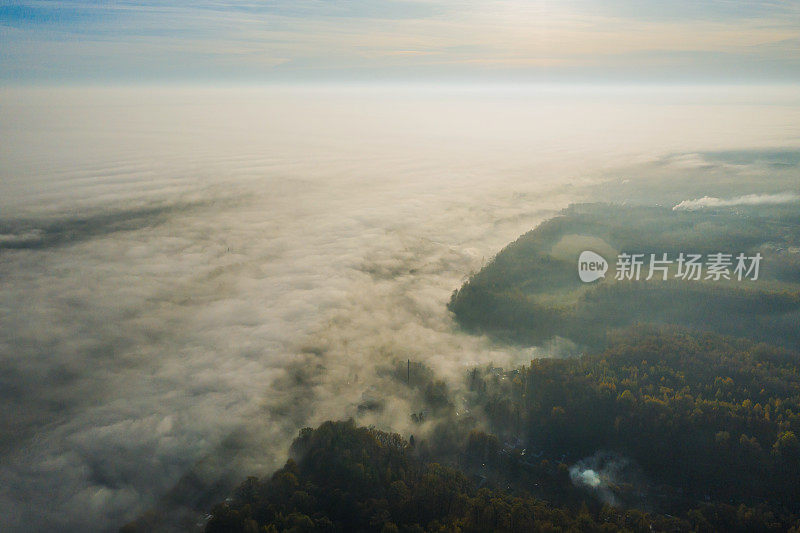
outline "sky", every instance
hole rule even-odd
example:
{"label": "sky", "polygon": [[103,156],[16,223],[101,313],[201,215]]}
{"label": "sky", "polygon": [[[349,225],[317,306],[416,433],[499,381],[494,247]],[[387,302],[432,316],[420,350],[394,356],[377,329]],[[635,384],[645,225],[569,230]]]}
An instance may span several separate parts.
{"label": "sky", "polygon": [[223,0],[115,2],[76,0],[1,1],[0,6],[0,84],[22,84],[192,82],[265,82],[328,81],[343,82],[420,81],[525,82],[529,81],[774,83],[800,81],[800,3],[792,1],[737,0],[677,1],[569,0],[301,0],[227,1]]}

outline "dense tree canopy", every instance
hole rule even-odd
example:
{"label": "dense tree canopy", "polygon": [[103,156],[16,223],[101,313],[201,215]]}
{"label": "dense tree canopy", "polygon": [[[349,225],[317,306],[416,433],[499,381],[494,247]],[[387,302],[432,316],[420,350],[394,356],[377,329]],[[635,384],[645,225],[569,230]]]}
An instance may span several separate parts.
{"label": "dense tree canopy", "polygon": [[[752,212],[744,210],[708,210],[701,212],[676,211],[658,207],[630,207],[601,204],[574,205],[512,243],[454,293],[449,305],[457,321],[468,330],[485,332],[501,339],[535,345],[558,335],[595,348],[606,345],[608,329],[638,324],[673,324],[738,336],[744,332],[751,338],[800,349],[800,220],[796,209]],[[647,281],[649,254],[666,254],[674,260],[680,253],[705,255],[719,252],[762,254],[758,279],[741,282],[734,279],[688,281],[677,276],[677,266],[672,263],[666,281],[657,276]],[[610,264],[604,280],[590,284],[581,283],[576,272],[580,252],[588,249],[602,254]],[[640,280],[615,280],[615,261],[620,254],[643,254],[645,263]]]}
{"label": "dense tree canopy", "polygon": [[[232,500],[215,507],[207,531],[524,531],[649,530],[785,530],[798,522],[800,463],[800,377],[797,354],[785,349],[711,334],[693,335],[681,330],[637,329],[620,334],[606,351],[577,358],[536,360],[518,369],[476,368],[465,375],[469,406],[490,424],[491,433],[479,431],[469,424],[456,425],[444,415],[437,432],[413,446],[399,435],[358,427],[352,422],[328,422],[315,430],[303,429],[292,447],[292,459],[268,480],[247,479]],[[610,458],[624,457],[628,466],[598,492],[575,484],[574,465],[599,450],[607,450]],[[454,457],[443,453],[443,434],[457,451]]]}

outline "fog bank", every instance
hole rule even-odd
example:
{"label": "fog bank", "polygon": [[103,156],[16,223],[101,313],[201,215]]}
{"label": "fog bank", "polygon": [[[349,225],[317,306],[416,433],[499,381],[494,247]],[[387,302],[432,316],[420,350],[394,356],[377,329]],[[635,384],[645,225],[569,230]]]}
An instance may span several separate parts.
{"label": "fog bank", "polygon": [[[506,244],[573,201],[595,200],[608,182],[647,190],[651,176],[691,177],[695,191],[681,191],[680,198],[704,198],[721,171],[735,184],[759,175],[763,194],[785,193],[789,169],[715,163],[711,151],[797,147],[800,136],[800,98],[793,88],[753,89],[563,90],[519,87],[513,89],[251,88],[229,89],[159,88],[4,90],[0,116],[0,422],[0,508],[10,529],[113,529],[154,504],[188,471],[234,479],[249,473],[265,473],[284,460],[289,441],[301,426],[357,415],[357,402],[371,389],[388,397],[383,413],[365,415],[362,421],[400,432],[410,429],[410,401],[377,370],[397,359],[420,361],[450,380],[474,363],[514,364],[540,355],[543,350],[503,347],[457,331],[444,306],[453,290]],[[784,177],[770,191],[768,171]]]}

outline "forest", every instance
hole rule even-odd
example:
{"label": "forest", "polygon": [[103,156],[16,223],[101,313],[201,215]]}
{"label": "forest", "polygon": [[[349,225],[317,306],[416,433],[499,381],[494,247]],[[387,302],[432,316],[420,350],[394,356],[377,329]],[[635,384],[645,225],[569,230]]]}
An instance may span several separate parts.
{"label": "forest", "polygon": [[[571,339],[583,346],[603,348],[608,331],[635,324],[672,324],[736,335],[800,349],[800,221],[796,207],[747,207],[682,211],[662,207],[601,204],[578,204],[570,207],[513,242],[453,294],[449,307],[460,325],[471,332],[486,333],[498,339],[525,344],[539,344],[556,336]],[[709,255],[720,252],[762,254],[758,280],[695,280],[677,279],[674,264],[666,281],[657,276],[647,281],[644,269],[640,280],[614,280],[614,260],[621,253],[677,257],[680,253]],[[583,249],[600,253],[610,264],[606,279],[590,284],[581,283],[576,273],[578,256]]]}
{"label": "forest", "polygon": [[[698,335],[674,328],[637,328],[617,336],[605,352],[576,358],[532,360],[529,366],[506,370],[490,367],[474,368],[464,376],[470,415],[442,414],[433,432],[425,437],[403,436],[357,426],[354,421],[328,423],[300,431],[285,467],[266,480],[248,479],[230,500],[214,507],[206,531],[784,531],[800,528],[800,440],[800,377],[797,354],[786,349],[709,333]],[[420,395],[426,395],[430,384],[420,386]]]}
{"label": "forest", "polygon": [[[285,466],[267,478],[248,477],[230,498],[212,507],[203,525],[208,532],[330,531],[476,532],[481,531],[800,531],[800,398],[798,218],[787,209],[685,212],[656,207],[576,205],[513,242],[455,292],[449,306],[459,327],[503,342],[527,346],[556,341],[563,348],[512,369],[488,365],[466,368],[457,380],[442,379],[422,361],[397,360],[387,371],[418,398],[421,411],[408,414],[420,431],[403,435],[360,425],[357,417],[300,430]],[[576,275],[577,252],[590,248],[602,254],[728,250],[764,255],[760,279],[745,281],[618,281],[611,279],[583,285]],[[363,406],[364,410],[383,408],[380,402]],[[131,523],[127,531],[141,530],[142,524]]]}

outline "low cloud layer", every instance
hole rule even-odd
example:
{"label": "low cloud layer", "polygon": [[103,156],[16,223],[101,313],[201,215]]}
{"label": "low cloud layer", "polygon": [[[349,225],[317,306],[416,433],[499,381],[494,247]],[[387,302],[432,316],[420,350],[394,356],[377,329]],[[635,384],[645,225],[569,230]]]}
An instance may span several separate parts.
{"label": "low cloud layer", "polygon": [[[572,201],[594,199],[587,187],[636,154],[646,161],[705,138],[715,138],[714,149],[750,144],[769,131],[797,132],[797,122],[784,112],[753,126],[750,107],[739,110],[751,128],[726,128],[734,137],[714,136],[690,127],[691,135],[646,140],[639,132],[663,115],[661,106],[624,107],[625,96],[564,100],[553,94],[359,93],[272,90],[190,91],[176,89],[16,94],[0,111],[0,234],[0,394],[3,400],[0,415],[0,511],[9,530],[111,530],[161,501],[175,486],[191,504],[190,488],[267,472],[285,459],[287,446],[299,427],[358,414],[358,404],[376,390],[386,397],[383,411],[362,413],[358,421],[397,431],[409,430],[413,399],[380,370],[398,359],[423,362],[439,376],[455,380],[470,364],[493,362],[504,367],[528,360],[539,352],[498,346],[458,331],[444,307],[451,292],[504,245]],[[672,103],[669,115],[685,122],[696,116],[696,106],[680,107]],[[733,108],[718,106],[719,118],[729,120]]]}

